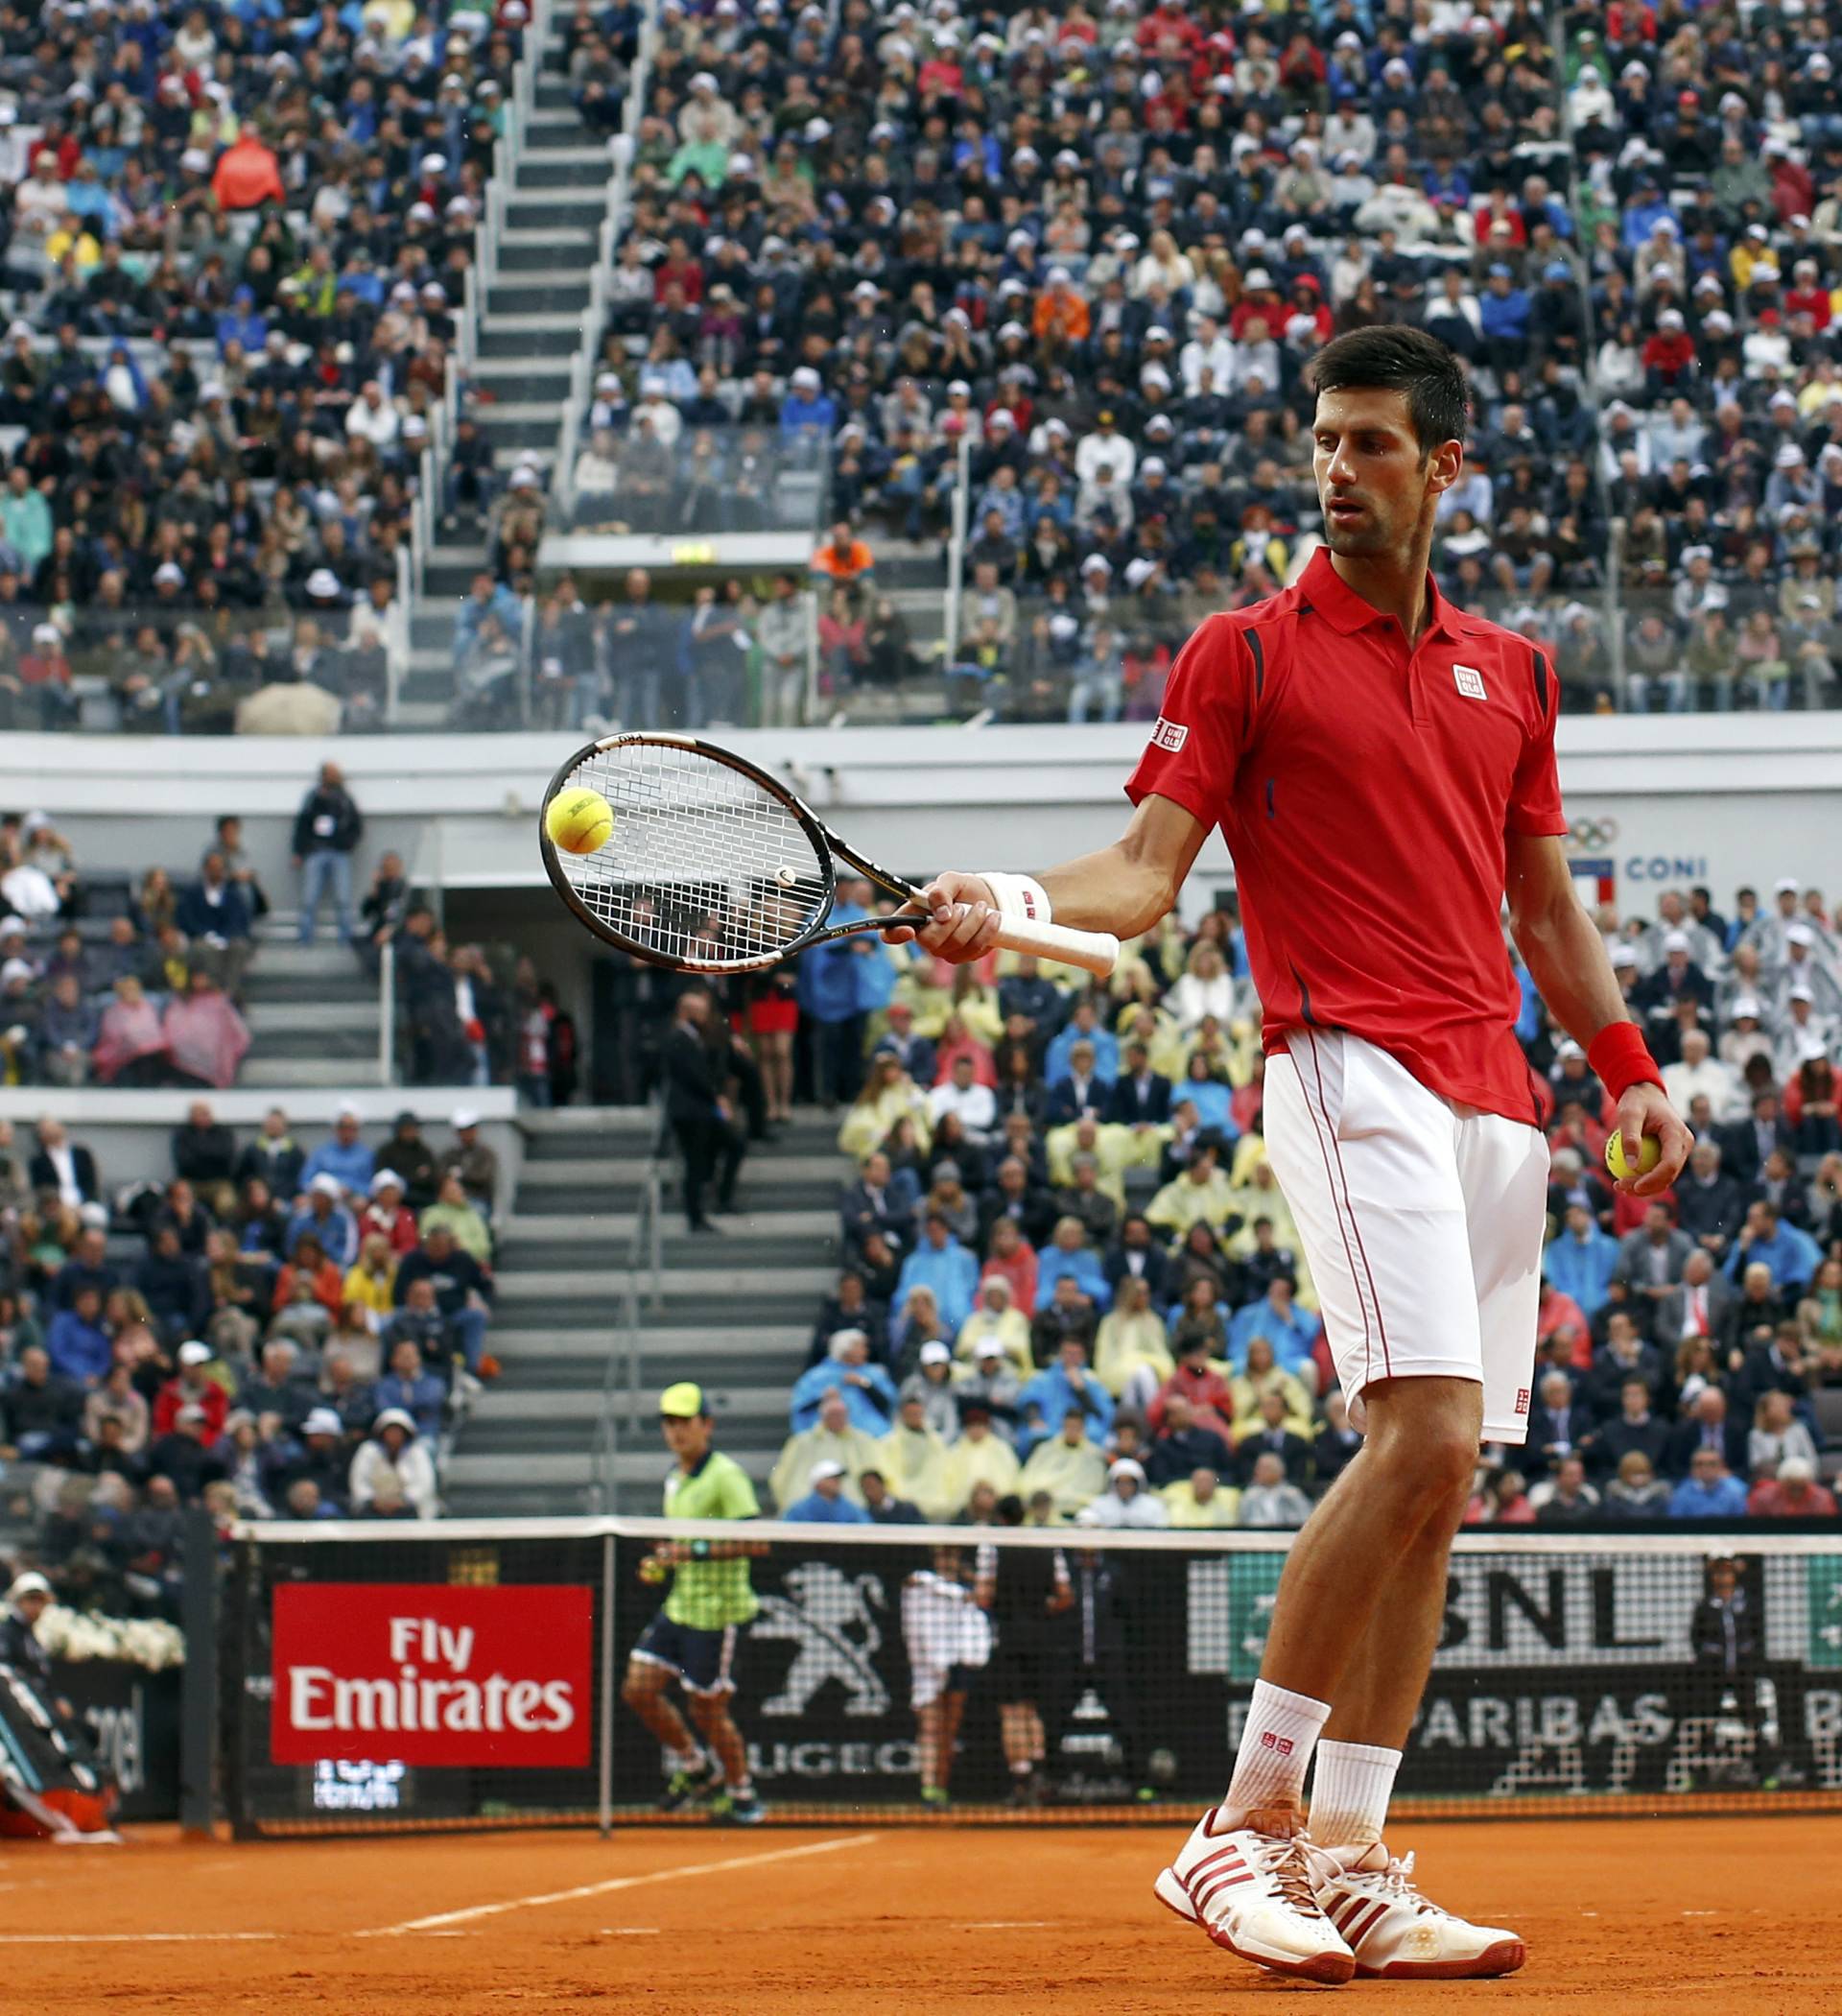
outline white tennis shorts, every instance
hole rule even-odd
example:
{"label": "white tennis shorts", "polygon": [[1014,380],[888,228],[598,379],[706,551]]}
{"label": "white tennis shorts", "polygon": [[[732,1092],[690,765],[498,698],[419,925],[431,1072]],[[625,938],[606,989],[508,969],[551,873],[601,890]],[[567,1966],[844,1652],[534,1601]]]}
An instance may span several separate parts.
{"label": "white tennis shorts", "polygon": [[1347,1032],[1308,1029],[1290,1032],[1287,1053],[1268,1055],[1264,1083],[1264,1134],[1272,1166],[1297,1224],[1342,1390],[1352,1401],[1372,1382],[1397,1377],[1444,1376],[1482,1383],[1484,1438],[1520,1445],[1525,1438],[1531,1396],[1549,1157],[1544,1134],[1528,1125],[1451,1102],[1428,1088],[1387,1051]]}

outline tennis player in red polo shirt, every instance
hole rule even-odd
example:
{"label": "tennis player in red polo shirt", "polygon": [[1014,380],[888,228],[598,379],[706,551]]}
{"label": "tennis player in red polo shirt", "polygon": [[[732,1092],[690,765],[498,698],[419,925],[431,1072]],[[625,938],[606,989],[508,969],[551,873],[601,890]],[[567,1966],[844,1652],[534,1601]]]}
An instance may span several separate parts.
{"label": "tennis player in red polo shirt", "polygon": [[[1466,1506],[1480,1438],[1522,1442],[1529,1406],[1548,1158],[1527,1069],[1512,1031],[1519,1000],[1499,921],[1506,895],[1511,934],[1544,998],[1615,1096],[1632,1167],[1643,1134],[1659,1138],[1662,1161],[1630,1189],[1652,1195],[1675,1178],[1691,1146],[1573,889],[1553,748],[1558,689],[1551,664],[1523,638],[1450,605],[1427,571],[1436,506],[1463,465],[1467,389],[1453,354],[1418,329],[1375,326],[1336,339],[1315,358],[1314,469],[1327,539],[1294,585],[1262,605],[1208,618],[1182,652],[1127,793],[1137,813],[1114,845],[1040,876],[944,874],[929,886],[924,945],[955,961],[983,956],[1002,913],[1031,914],[1128,937],[1149,930],[1172,906],[1208,831],[1219,825],[1235,860],[1250,961],[1263,1008],[1265,1143],[1306,1247],[1341,1384],[1367,1439],[1291,1547],[1230,1787],[1156,1881],[1158,1898],[1243,1958],[1310,1979],[1497,1976],[1523,1964],[1523,1940],[1432,1907],[1382,1842],[1392,1784],[1440,1635],[1451,1541]],[[1307,1827],[1303,1788],[1313,1753],[1317,1766]]]}

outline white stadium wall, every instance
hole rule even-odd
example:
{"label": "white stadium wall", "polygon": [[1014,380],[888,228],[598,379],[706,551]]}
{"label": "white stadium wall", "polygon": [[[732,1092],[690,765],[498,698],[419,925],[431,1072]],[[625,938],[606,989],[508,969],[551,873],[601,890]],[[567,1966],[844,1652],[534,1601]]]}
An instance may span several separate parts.
{"label": "white stadium wall", "polygon": [[[524,735],[316,740],[9,737],[0,746],[0,805],[40,810],[72,827],[86,859],[113,866],[156,860],[180,868],[205,842],[213,815],[232,811],[246,818],[248,842],[269,877],[286,892],[290,822],[303,789],[320,760],[340,760],[368,824],[361,868],[388,845],[452,890],[541,888],[533,818],[549,774],[572,747],[568,735]],[[1794,873],[1833,892],[1842,888],[1842,713],[1567,718],[1560,725],[1562,777],[1583,876],[1609,879],[1620,907],[1651,911],[1657,888],[1705,880],[1724,905],[1736,885]],[[905,873],[954,863],[1023,869],[1099,845],[1126,814],[1121,785],[1145,737],[1143,723],[1109,726],[755,731],[733,736],[737,749],[796,779],[816,809],[865,853]],[[1186,909],[1202,907],[1233,875],[1217,840],[1203,854]]]}

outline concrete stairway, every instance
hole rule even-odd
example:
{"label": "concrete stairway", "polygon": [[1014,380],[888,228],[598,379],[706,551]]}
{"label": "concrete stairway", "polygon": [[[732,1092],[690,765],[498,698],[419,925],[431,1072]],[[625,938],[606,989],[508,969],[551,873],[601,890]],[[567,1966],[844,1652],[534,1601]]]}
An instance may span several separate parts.
{"label": "concrete stairway", "polygon": [[322,909],[318,938],[311,946],[298,944],[295,913],[274,912],[258,926],[258,947],[247,974],[245,1013],[253,1043],[237,1078],[241,1088],[333,1088],[378,1082],[379,988],[360,968],[356,955],[334,937],[328,913]]}
{"label": "concrete stairway", "polygon": [[[500,1229],[497,1312],[490,1344],[505,1370],[477,1400],[448,1465],[445,1493],[451,1512],[467,1515],[561,1514],[587,1509],[610,1353],[620,1349],[621,1426],[614,1461],[615,1511],[655,1512],[668,1461],[651,1411],[659,1388],[678,1379],[697,1379],[712,1398],[721,1445],[762,1483],[788,1431],[788,1404],[820,1300],[836,1277],[838,1189],[847,1167],[835,1148],[835,1122],[805,1118],[744,1164],[736,1213],[722,1220],[722,1237],[690,1237],[673,1197],[666,1199],[661,1302],[644,1314],[637,1364],[629,1367],[624,1351],[630,1241],[646,1166],[644,1116],[573,1110],[522,1116],[528,1142],[511,1215]],[[637,1420],[626,1419],[629,1390],[638,1393]]]}
{"label": "concrete stairway", "polygon": [[[554,33],[544,48],[533,114],[524,130],[522,152],[508,198],[495,272],[484,273],[484,315],[470,383],[475,396],[472,410],[503,473],[524,458],[548,468],[554,459],[572,360],[579,344],[610,173],[606,141],[582,125],[569,97],[560,34]],[[412,661],[399,696],[399,722],[404,726],[440,726],[451,703],[454,607],[486,556],[482,528],[465,520],[442,527],[426,562],[421,596],[412,621]]]}

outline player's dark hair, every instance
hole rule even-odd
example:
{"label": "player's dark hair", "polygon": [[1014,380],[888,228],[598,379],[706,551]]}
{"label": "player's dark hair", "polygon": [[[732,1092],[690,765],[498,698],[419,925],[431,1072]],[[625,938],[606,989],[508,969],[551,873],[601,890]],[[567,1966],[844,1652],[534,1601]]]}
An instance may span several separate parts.
{"label": "player's dark hair", "polygon": [[1353,330],[1332,341],[1311,359],[1311,377],[1316,392],[1375,389],[1403,391],[1423,461],[1445,440],[1464,440],[1467,432],[1468,397],[1464,374],[1454,351],[1422,329],[1405,325],[1377,325]]}

